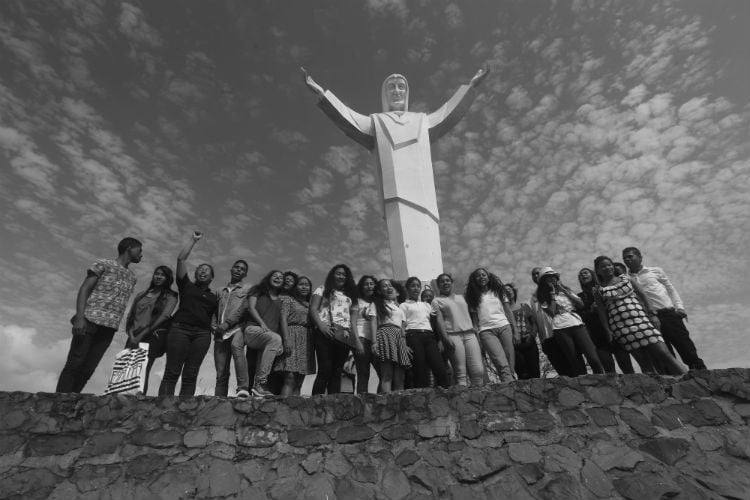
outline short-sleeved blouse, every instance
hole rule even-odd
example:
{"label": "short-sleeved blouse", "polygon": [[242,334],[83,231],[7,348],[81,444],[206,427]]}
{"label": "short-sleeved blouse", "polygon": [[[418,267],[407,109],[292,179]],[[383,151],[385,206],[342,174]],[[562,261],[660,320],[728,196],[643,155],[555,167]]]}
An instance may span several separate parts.
{"label": "short-sleeved blouse", "polygon": [[334,324],[347,328],[351,328],[351,322],[350,311],[352,304],[352,300],[341,291],[334,290],[333,298],[330,302],[330,310],[329,307],[329,301],[323,295],[324,287],[320,286],[312,293],[322,298],[318,314],[322,322],[327,325],[331,325],[331,318]]}
{"label": "short-sleeved blouse", "polygon": [[434,298],[432,304],[432,310],[433,314],[441,313],[444,321],[446,333],[459,333],[473,330],[473,326],[469,312],[468,305],[462,295],[458,294],[453,294],[449,296],[439,296]]}

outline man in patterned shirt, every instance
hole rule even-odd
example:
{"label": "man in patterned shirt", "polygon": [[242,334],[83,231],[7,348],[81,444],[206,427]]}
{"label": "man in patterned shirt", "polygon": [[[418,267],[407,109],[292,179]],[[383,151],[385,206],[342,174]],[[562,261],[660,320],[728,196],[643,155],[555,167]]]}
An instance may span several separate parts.
{"label": "man in patterned shirt", "polygon": [[142,257],[142,243],[136,239],[128,237],[118,243],[118,256],[116,260],[104,259],[97,259],[87,271],[87,275],[78,292],[76,304],[76,313],[72,320],[72,339],[66,363],[59,378],[56,391],[80,393],[93,373],[110,344],[119,325],[136,282],[135,274],[127,267],[132,263],[139,263]]}

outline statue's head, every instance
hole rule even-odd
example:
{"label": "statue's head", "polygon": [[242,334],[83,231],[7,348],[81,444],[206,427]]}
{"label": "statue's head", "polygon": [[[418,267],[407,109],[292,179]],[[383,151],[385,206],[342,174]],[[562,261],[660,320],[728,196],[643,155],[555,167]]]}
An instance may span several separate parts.
{"label": "statue's head", "polygon": [[399,74],[392,74],[385,79],[382,85],[381,94],[381,99],[384,112],[393,111],[408,111],[409,91],[408,83],[405,77]]}

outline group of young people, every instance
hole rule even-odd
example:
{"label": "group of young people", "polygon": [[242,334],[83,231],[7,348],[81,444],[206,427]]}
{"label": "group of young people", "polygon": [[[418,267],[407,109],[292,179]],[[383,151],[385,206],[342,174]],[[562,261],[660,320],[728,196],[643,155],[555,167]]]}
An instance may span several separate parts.
{"label": "group of young people", "polygon": [[[317,289],[308,277],[278,270],[269,271],[257,284],[247,284],[248,263],[238,259],[231,267],[229,284],[214,291],[209,287],[216,275],[211,264],[198,264],[191,281],[185,263],[202,234],[195,231],[178,255],[175,274],[167,265],[155,268],[149,287],[135,296],[126,320],[127,348],[149,343],[147,378],[154,361],[166,353],[166,365],[158,395],[173,395],[181,378],[180,395],[194,395],[200,368],[213,340],[217,396],[228,396],[230,365],[234,361],[238,397],[299,394],[305,376],[315,374],[312,394],[339,393],[346,359],[353,353],[358,394],[370,391],[371,366],[378,375],[377,391],[385,393],[411,387],[481,385],[495,377],[502,382],[541,376],[539,345],[558,375],[571,376],[592,373],[615,373],[615,359],[623,373],[633,373],[632,354],[642,371],[678,375],[686,371],[672,353],[673,345],[690,369],[705,369],[683,323],[686,316],[680,297],[661,268],[644,268],[640,251],[632,246],[623,251],[623,268],[606,256],[596,257],[593,268],[579,271],[580,294],[560,282],[560,275],[550,267],[532,269],[532,278],[538,287],[528,303],[518,301],[518,289],[482,267],[470,273],[464,294],[455,293],[453,276],[443,272],[434,281],[437,293],[415,276],[402,283],[365,274],[357,282],[347,264],[334,265]],[[119,243],[117,260],[99,259],[91,266],[78,294],[70,350],[57,387],[57,392],[80,392],[93,373],[116,332],[136,283],[129,265],[141,261],[142,244],[134,238],[126,238]]]}

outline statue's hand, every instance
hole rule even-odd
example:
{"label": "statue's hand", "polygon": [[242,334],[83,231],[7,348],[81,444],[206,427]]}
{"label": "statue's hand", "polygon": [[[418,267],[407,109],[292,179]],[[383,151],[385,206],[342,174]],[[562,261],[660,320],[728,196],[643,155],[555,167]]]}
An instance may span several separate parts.
{"label": "statue's hand", "polygon": [[315,82],[312,78],[308,73],[304,67],[300,67],[303,74],[304,82],[307,86],[312,91],[318,95],[323,97],[324,92],[323,88]]}
{"label": "statue's hand", "polygon": [[469,84],[473,87],[476,87],[481,84],[481,83],[487,76],[490,72],[490,68],[489,63],[485,63],[484,67],[480,68],[471,80]]}

